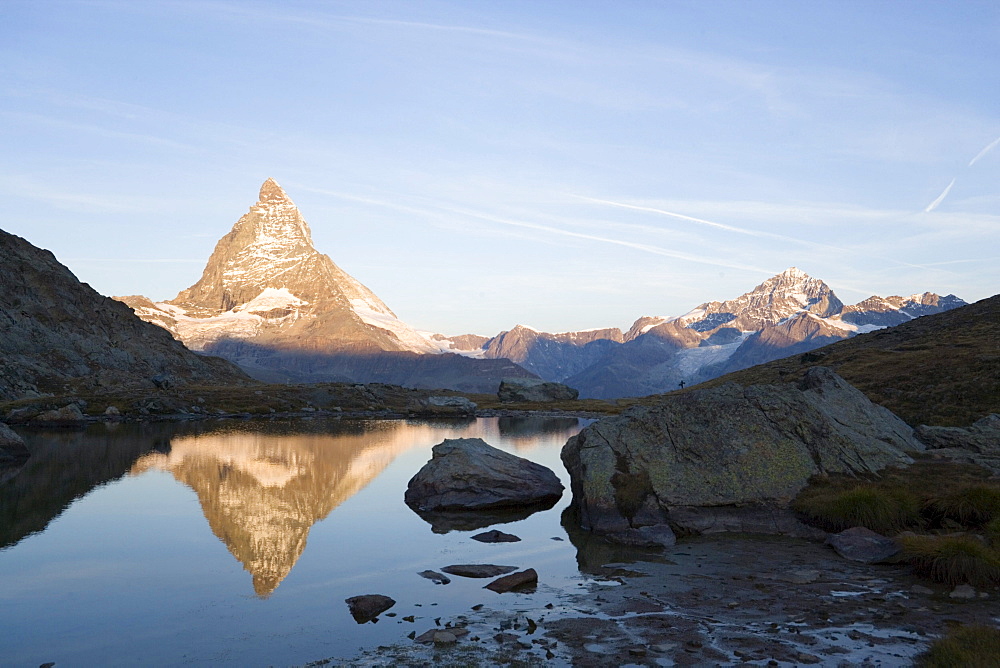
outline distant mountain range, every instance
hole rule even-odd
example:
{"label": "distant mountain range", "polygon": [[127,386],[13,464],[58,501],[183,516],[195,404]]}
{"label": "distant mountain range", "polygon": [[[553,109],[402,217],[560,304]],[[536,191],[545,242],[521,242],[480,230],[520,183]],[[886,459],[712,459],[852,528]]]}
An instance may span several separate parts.
{"label": "distant mountain range", "polygon": [[386,382],[419,387],[448,387],[468,391],[494,391],[501,377],[534,375],[576,387],[583,397],[612,398],[664,392],[778,358],[806,351],[861,333],[966,304],[960,298],[927,293],[905,297],[871,297],[855,305],[845,305],[824,282],[792,267],[733,300],[707,302],[679,317],[641,317],[625,332],[617,328],[558,333],[541,332],[521,325],[490,338],[471,334],[452,337],[416,330],[401,320],[371,291],[314,248],[308,226],[290,197],[270,178],[262,185],[258,201],[217,244],[199,281],[170,301],[155,303],[142,296],[119,297],[143,319],[162,326],[192,350],[228,358],[256,378],[269,381],[329,381]]}
{"label": "distant mountain range", "polygon": [[[793,267],[771,278],[736,299],[703,303],[681,317],[640,317],[626,333],[616,328],[551,334],[520,325],[483,342],[476,352],[487,358],[508,358],[547,380],[560,381],[580,390],[582,397],[607,398],[648,395],[677,389],[682,382],[689,386],[737,370],[820,347],[845,338],[965,305],[964,301],[952,295],[942,297],[931,292],[905,297],[870,297],[855,305],[844,305],[828,285]],[[456,347],[465,340],[454,339]]]}

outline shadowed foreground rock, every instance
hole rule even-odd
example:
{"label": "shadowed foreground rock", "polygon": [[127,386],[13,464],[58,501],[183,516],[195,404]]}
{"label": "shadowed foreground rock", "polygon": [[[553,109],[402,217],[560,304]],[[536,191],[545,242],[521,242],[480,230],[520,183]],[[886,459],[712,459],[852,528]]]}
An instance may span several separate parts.
{"label": "shadowed foreground rock", "polygon": [[404,498],[406,504],[415,510],[482,510],[511,507],[550,506],[560,498],[564,489],[557,477],[550,469],[495,448],[477,438],[463,439],[448,439],[433,447],[432,458],[409,482]]}
{"label": "shadowed foreground rock", "polygon": [[[672,528],[698,533],[708,524],[703,513],[691,513],[691,508],[720,509],[731,519],[741,516],[733,508],[755,508],[747,527],[731,521],[720,523],[724,531],[769,531],[790,533],[780,515],[812,475],[824,473],[862,474],[913,462],[905,452],[923,450],[909,426],[886,409],[871,403],[863,394],[827,368],[812,368],[798,384],[742,386],[734,384],[661,397],[655,405],[630,407],[623,415],[593,423],[567,442],[561,456],[571,477],[573,506],[582,527],[621,542],[667,546],[673,543]],[[683,517],[697,517],[693,527],[684,525]],[[760,521],[769,513],[776,519]]]}
{"label": "shadowed foreground rock", "polygon": [[387,596],[374,594],[356,596],[346,599],[351,614],[358,624],[363,624],[374,619],[383,612],[395,605],[396,601]]}

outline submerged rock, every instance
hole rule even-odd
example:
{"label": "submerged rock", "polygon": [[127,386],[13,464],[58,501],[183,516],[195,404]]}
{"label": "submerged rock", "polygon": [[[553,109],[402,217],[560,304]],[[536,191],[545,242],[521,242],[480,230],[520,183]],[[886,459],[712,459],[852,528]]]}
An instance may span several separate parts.
{"label": "submerged rock", "polygon": [[869,564],[883,562],[897,555],[901,550],[900,546],[892,539],[860,526],[851,528],[836,534],[831,534],[826,541],[838,554],[847,559]]}
{"label": "submerged rock", "polygon": [[509,378],[501,381],[497,394],[501,402],[548,402],[564,400],[576,400],[580,393],[575,389],[560,383],[528,378]]}
{"label": "submerged rock", "polygon": [[440,573],[430,570],[426,570],[418,573],[421,577],[432,581],[436,584],[446,585],[451,582],[450,578]]}
{"label": "submerged rock", "polygon": [[374,594],[356,596],[346,599],[351,614],[358,624],[363,624],[373,620],[380,614],[395,605],[396,601],[387,596]]}
{"label": "submerged rock", "polygon": [[[742,386],[732,383],[679,395],[663,395],[655,404],[630,408],[620,416],[604,419],[585,428],[563,447],[562,458],[571,478],[573,505],[582,527],[623,543],[672,545],[671,528],[698,533],[705,529],[704,513],[692,513],[692,508],[740,509],[750,506],[764,513],[742,529],[789,533],[787,520],[761,521],[770,511],[783,511],[812,475],[823,473],[866,473],[913,462],[907,451],[923,450],[909,426],[885,408],[871,403],[868,398],[826,367],[811,368],[798,384]],[[696,520],[690,527],[684,524],[685,516]]]}
{"label": "submerged rock", "polygon": [[484,578],[493,577],[506,574],[516,570],[515,566],[496,565],[488,564],[463,564],[461,565],[453,565],[442,568],[445,573],[462,577],[473,578]]}
{"label": "submerged rock", "polygon": [[518,542],[521,540],[518,536],[502,532],[498,530],[491,530],[471,537],[472,539],[480,542],[487,543]]}
{"label": "submerged rock", "polygon": [[541,465],[494,448],[478,438],[448,439],[433,447],[432,457],[409,482],[404,498],[407,505],[416,510],[482,510],[500,508],[551,505],[561,497],[564,488],[553,471]]}

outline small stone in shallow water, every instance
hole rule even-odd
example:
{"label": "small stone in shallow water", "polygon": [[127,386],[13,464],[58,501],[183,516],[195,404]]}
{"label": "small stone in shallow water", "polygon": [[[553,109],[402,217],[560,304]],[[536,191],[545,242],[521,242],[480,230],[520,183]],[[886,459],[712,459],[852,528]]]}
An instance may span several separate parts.
{"label": "small stone in shallow water", "polygon": [[510,574],[493,581],[484,587],[498,593],[503,593],[513,591],[517,589],[530,587],[536,585],[538,580],[537,573],[534,569],[526,569],[528,570]]}
{"label": "small stone in shallow water", "polygon": [[346,599],[351,614],[358,624],[363,624],[369,621],[376,621],[377,616],[392,607],[396,602],[388,596],[373,594],[356,596]]}
{"label": "small stone in shallow water", "polygon": [[430,570],[426,570],[418,573],[422,577],[431,580],[436,584],[445,585],[451,582],[450,578],[440,573]]}
{"label": "small stone in shallow water", "polygon": [[516,570],[515,566],[498,565],[488,564],[461,564],[459,565],[453,565],[442,568],[443,572],[453,575],[470,578],[481,578],[494,577],[512,572]]}
{"label": "small stone in shallow water", "polygon": [[475,540],[486,543],[513,542],[518,542],[522,539],[512,534],[508,534],[497,530],[491,530],[471,537]]}
{"label": "small stone in shallow water", "polygon": [[950,598],[959,599],[972,599],[976,597],[976,590],[971,586],[967,584],[963,584],[957,586],[949,595]]}

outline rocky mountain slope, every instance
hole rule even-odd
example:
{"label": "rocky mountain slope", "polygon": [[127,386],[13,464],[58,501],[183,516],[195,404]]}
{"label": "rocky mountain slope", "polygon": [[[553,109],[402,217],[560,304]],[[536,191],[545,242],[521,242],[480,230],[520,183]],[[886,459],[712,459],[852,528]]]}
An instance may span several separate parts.
{"label": "rocky mountain slope", "polygon": [[101,295],[79,280],[48,251],[37,248],[22,238],[0,231],[0,347],[0,398],[9,400],[40,394],[106,388],[153,387],[153,382],[216,384],[239,383],[250,380],[225,360],[194,354],[159,328],[144,322],[123,304]]}
{"label": "rocky mountain slope", "polygon": [[941,297],[932,293],[902,297],[871,297],[853,306],[845,306],[828,285],[793,267],[771,278],[736,299],[704,303],[680,317],[640,317],[624,335],[618,328],[554,334],[540,332],[520,325],[489,340],[480,347],[486,358],[506,357],[548,380],[560,381],[580,390],[582,397],[607,398],[648,395],[676,389],[682,383],[693,384],[774,359],[805,352],[854,335],[905,322],[916,317],[961,306],[965,302],[952,295]]}
{"label": "rocky mountain slope", "polygon": [[471,391],[494,391],[502,377],[532,375],[505,359],[483,361],[449,353],[452,343],[415,330],[401,320],[371,291],[314,248],[309,227],[294,203],[273,179],[266,180],[260,190],[259,199],[220,241],[209,259],[200,280],[168,302],[155,303],[142,296],[119,297],[143,319],[162,326],[191,349],[226,357],[260,380],[309,382],[330,381],[386,382],[420,387],[446,387]]}

